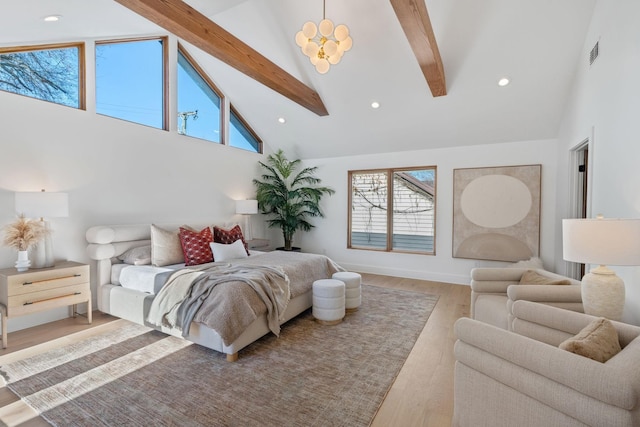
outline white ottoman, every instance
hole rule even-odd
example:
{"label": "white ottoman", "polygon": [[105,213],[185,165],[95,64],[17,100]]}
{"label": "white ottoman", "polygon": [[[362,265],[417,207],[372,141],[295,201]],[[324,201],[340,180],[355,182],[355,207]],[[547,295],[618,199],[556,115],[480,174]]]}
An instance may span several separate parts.
{"label": "white ottoman", "polygon": [[345,315],[345,283],[339,280],[329,279],[320,279],[313,282],[312,312],[315,319],[320,323],[326,325],[334,325],[341,322]]}
{"label": "white ottoman", "polygon": [[345,304],[346,312],[356,312],[361,304],[361,275],[353,272],[337,272],[332,275],[332,278],[344,282],[345,286]]}

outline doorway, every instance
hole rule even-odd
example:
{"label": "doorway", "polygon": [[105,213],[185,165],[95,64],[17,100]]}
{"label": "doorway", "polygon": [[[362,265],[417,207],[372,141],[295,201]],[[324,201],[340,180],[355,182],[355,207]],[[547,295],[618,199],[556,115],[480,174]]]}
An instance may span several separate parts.
{"label": "doorway", "polygon": [[[591,176],[590,159],[589,155],[590,151],[591,139],[586,139],[572,149],[570,154],[571,168],[571,203],[569,215],[570,218],[588,218],[590,215],[590,204],[591,200],[590,193],[590,180]],[[570,262],[568,266],[568,276],[579,280],[585,275],[585,264],[575,263]]]}

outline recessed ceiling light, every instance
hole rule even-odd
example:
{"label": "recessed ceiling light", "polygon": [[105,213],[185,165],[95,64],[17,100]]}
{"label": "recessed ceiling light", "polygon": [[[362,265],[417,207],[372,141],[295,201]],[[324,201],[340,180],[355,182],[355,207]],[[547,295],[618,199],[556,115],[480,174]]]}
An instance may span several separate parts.
{"label": "recessed ceiling light", "polygon": [[498,81],[498,85],[501,86],[507,86],[510,82],[510,80],[508,78],[504,77]]}
{"label": "recessed ceiling light", "polygon": [[282,124],[286,123],[286,119],[282,117],[280,117],[279,119],[278,117],[278,122]]}
{"label": "recessed ceiling light", "polygon": [[46,22],[55,22],[59,21],[62,17],[61,15],[50,15],[45,17],[42,19]]}
{"label": "recessed ceiling light", "polygon": [[379,108],[380,106],[379,102],[375,101],[374,100],[371,104],[371,107],[375,109]]}

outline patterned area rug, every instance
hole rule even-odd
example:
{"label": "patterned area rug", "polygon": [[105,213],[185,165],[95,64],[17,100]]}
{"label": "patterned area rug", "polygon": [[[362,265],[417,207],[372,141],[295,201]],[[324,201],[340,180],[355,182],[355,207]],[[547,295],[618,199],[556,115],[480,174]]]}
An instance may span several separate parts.
{"label": "patterned area rug", "polygon": [[323,326],[314,321],[310,309],[284,325],[279,338],[269,334],[241,351],[239,361],[228,363],[222,354],[129,322],[114,332],[99,335],[0,368],[10,388],[54,426],[368,426],[417,339],[437,301],[437,296],[363,285],[363,304],[357,312],[348,314],[343,322],[334,326]]}

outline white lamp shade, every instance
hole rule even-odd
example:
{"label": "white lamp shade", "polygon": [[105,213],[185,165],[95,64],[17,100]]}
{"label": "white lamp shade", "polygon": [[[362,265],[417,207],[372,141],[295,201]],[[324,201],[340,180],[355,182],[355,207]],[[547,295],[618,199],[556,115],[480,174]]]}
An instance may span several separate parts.
{"label": "white lamp shade", "polygon": [[258,204],[257,200],[236,200],[236,214],[258,214]]}
{"label": "white lamp shade", "polygon": [[24,214],[26,218],[46,217],[50,218],[57,217],[68,217],[68,193],[48,192],[40,191],[42,192],[15,192],[15,209],[17,213]]}
{"label": "white lamp shade", "polygon": [[632,265],[640,265],[640,219],[563,219],[562,223],[563,239],[563,258],[567,261],[592,264],[619,266]]}

